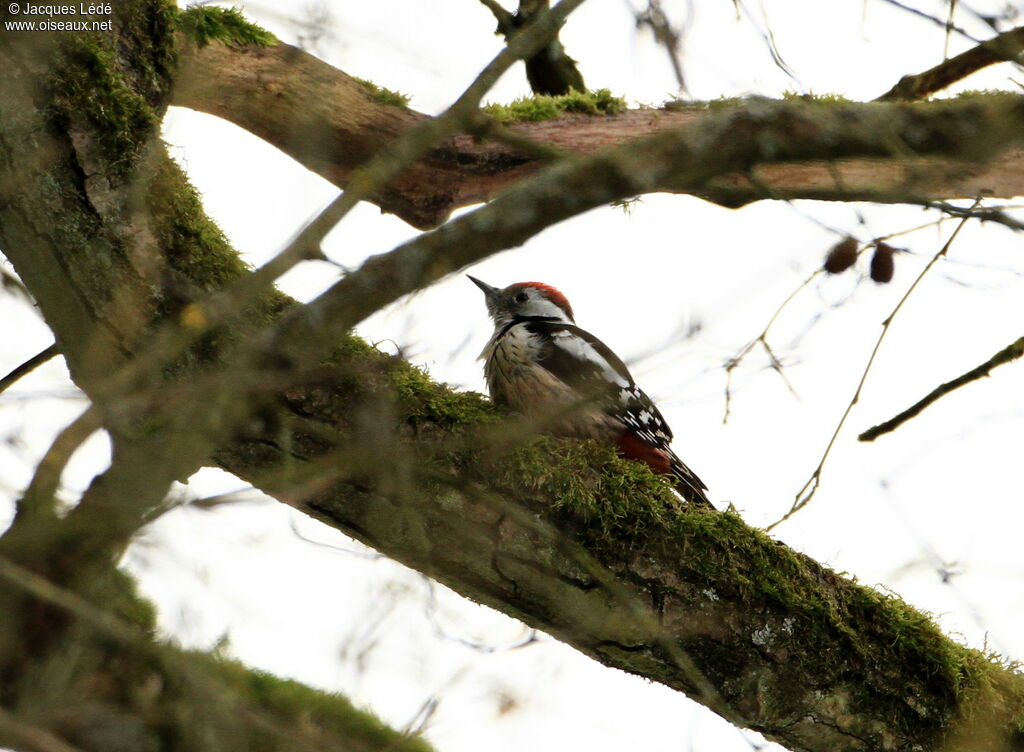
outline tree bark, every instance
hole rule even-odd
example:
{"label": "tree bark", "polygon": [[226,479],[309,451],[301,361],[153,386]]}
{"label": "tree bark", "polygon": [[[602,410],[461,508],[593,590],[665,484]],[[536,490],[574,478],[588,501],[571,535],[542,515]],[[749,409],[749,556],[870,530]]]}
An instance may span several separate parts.
{"label": "tree bark", "polygon": [[[670,131],[686,131],[693,140],[721,137],[735,118],[734,138],[760,138],[747,121],[752,113],[772,111],[780,118],[800,113],[801,128],[784,135],[773,129],[770,137],[780,139],[780,152],[829,128],[836,118],[872,119],[890,112],[915,132],[912,144],[899,134],[899,149],[891,139],[892,131],[881,130],[860,149],[841,154],[826,148],[797,157],[776,155],[767,147],[758,162],[743,171],[722,173],[704,184],[682,184],[668,180],[651,190],[694,194],[731,207],[767,198],[801,198],[850,201],[917,202],[948,198],[1009,197],[1024,194],[1024,152],[1015,147],[1024,124],[1020,107],[1007,107],[1008,94],[951,101],[902,105],[794,100],[780,104],[756,99],[691,107],[631,110],[614,116],[567,115],[551,120],[510,124],[515,135],[567,154],[587,155]],[[189,46],[171,103],[219,116],[257,135],[342,189],[352,171],[427,116],[402,107],[379,102],[361,83],[303,51],[285,44],[268,47]],[[484,201],[544,168],[545,161],[510,144],[468,136],[456,137],[407,170],[373,201],[418,228],[438,226],[457,208]],[[941,139],[941,148],[917,148],[937,139]],[[772,129],[771,119],[765,118],[761,126]]]}
{"label": "tree bark", "polygon": [[[743,173],[772,154],[786,163],[814,157],[891,159],[893,152],[983,159],[1019,137],[1020,103],[1013,98],[932,108],[809,108],[805,103],[749,103],[734,112],[711,113],[636,144],[556,166],[487,206],[368,264],[309,307],[288,306],[277,297],[247,307],[233,331],[222,332],[202,317],[207,294],[249,275],[205,215],[182,175],[162,157],[151,138],[173,74],[170,5],[154,0],[136,0],[121,7],[117,55],[87,48],[65,51],[71,61],[90,54],[98,77],[49,94],[69,71],[27,46],[1,46],[0,243],[39,305],[80,387],[95,401],[118,449],[111,471],[98,478],[72,515],[28,515],[0,540],[0,600],[0,697],[10,714],[0,716],[0,741],[26,739],[36,727],[91,751],[115,734],[126,750],[147,750],[171,728],[182,732],[175,749],[246,749],[253,738],[229,733],[265,702],[266,692],[217,704],[199,689],[212,673],[228,689],[260,679],[211,668],[196,656],[167,657],[141,632],[146,618],[125,616],[113,627],[89,604],[117,602],[110,555],[145,518],[172,479],[210,461],[471,597],[550,632],[590,656],[685,692],[734,722],[755,729],[795,750],[1008,749],[1019,746],[1024,683],[1018,674],[945,638],[930,620],[900,601],[840,577],[727,514],[679,510],[662,480],[590,443],[512,440],[527,427],[496,424],[494,407],[477,395],[452,393],[407,364],[350,339],[319,367],[338,336],[376,307],[469,261],[521,241],[540,228],[613,198],[666,188],[701,191],[730,172]],[[112,393],[122,371],[148,356],[147,343],[171,326],[204,334],[155,378]],[[344,743],[353,729],[324,723],[311,735],[299,707],[322,702],[311,694],[285,701],[274,712],[276,749],[296,744]],[[255,332],[279,360],[254,364],[274,378],[245,374],[244,388],[222,391],[220,382],[238,374],[233,343]],[[50,704],[77,698],[79,715],[41,715],[35,690],[59,665],[64,673]],[[352,141],[365,157],[391,143],[370,139],[376,104],[352,96],[349,116],[368,142]],[[300,127],[286,140],[277,113],[267,112],[267,131],[329,163]],[[217,400],[202,401],[202,422],[174,421],[168,416],[206,388]],[[223,721],[225,733],[203,741],[183,733],[191,717]],[[90,574],[108,568],[102,587],[83,578],[74,565],[82,550],[90,551]],[[375,746],[404,743],[390,735]]]}
{"label": "tree bark", "polygon": [[[36,751],[111,752],[352,749],[427,752],[427,743],[395,732],[342,698],[272,677],[213,656],[185,652],[155,641],[152,608],[135,594],[133,584],[115,569],[119,553],[163,499],[172,479],[186,476],[207,458],[202,433],[145,421],[155,414],[148,399],[166,399],[175,381],[158,372],[156,380],[112,392],[118,374],[144,352],[155,321],[175,318],[190,300],[242,273],[245,267],[204,214],[195,194],[154,138],[173,62],[176,7],[161,0],[127,0],[114,6],[116,36],[5,35],[0,53],[0,246],[37,302],[78,385],[88,394],[115,446],[112,468],[96,478],[72,512],[57,516],[53,496],[62,467],[41,463],[32,486],[50,491],[20,502],[16,520],[0,539],[0,746]],[[175,361],[177,373],[197,374],[216,348],[210,340]],[[248,306],[248,316],[266,315],[277,303]],[[86,436],[96,426],[82,419]]]}

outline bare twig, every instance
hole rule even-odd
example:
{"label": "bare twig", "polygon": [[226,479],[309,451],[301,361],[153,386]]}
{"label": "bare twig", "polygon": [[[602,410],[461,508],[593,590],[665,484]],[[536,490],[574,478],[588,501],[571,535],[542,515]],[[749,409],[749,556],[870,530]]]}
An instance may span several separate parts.
{"label": "bare twig", "polygon": [[680,33],[673,27],[661,6],[660,0],[648,0],[648,8],[636,15],[636,23],[638,28],[646,26],[650,29],[657,43],[664,47],[669,58],[680,91],[684,93],[687,89],[681,62],[679,56],[681,41]]}
{"label": "bare twig", "polygon": [[981,43],[981,41],[972,36],[965,30],[945,20],[905,4],[896,0],[882,0],[885,2],[906,12],[929,21],[939,26],[948,31],[954,31],[958,34],[976,43]]}
{"label": "bare twig", "polygon": [[538,630],[523,624],[526,633],[524,637],[502,645],[498,645],[482,642],[448,632],[440,622],[437,612],[439,608],[435,583],[431,578],[421,574],[421,580],[427,591],[427,597],[424,603],[424,610],[426,617],[431,624],[435,635],[442,640],[453,642],[484,654],[489,654],[517,650],[538,643]]}
{"label": "bare twig", "polygon": [[[771,530],[794,515],[809,503],[820,486],[820,480],[827,459],[848,417],[857,403],[877,355],[895,317],[924,277],[940,258],[944,257],[969,218],[965,217],[959,223],[947,241],[926,265],[911,284],[887,318],[882,323],[882,330],[871,353],[854,394],[838,423],[827,445],[817,466],[808,480],[795,496],[791,508],[779,519],[769,525],[766,530]],[[980,198],[974,204],[979,204]]]}
{"label": "bare twig", "polygon": [[999,351],[985,362],[956,378],[937,387],[924,398],[892,418],[865,431],[858,436],[859,441],[871,441],[879,436],[894,430],[905,422],[915,417],[934,402],[958,388],[969,383],[988,376],[993,368],[1011,362],[1024,356],[1024,336]]}
{"label": "bare twig", "polygon": [[731,413],[732,387],[732,376],[733,372],[750,352],[759,344],[764,348],[771,361],[772,367],[783,379],[791,393],[796,397],[796,391],[785,376],[782,365],[767,342],[767,334],[781,313],[797,295],[813,281],[823,271],[818,267],[792,291],[777,307],[760,333],[750,341],[735,355],[725,362],[726,379],[725,392],[725,405],[722,424],[727,423]]}
{"label": "bare twig", "polygon": [[737,21],[741,11],[762,38],[776,67],[795,82],[799,83],[794,71],[784,59],[778,47],[763,1],[760,2],[760,6],[763,28],[759,26],[747,4],[739,0],[732,0],[737,12]]}
{"label": "bare twig", "polygon": [[[306,259],[323,258],[319,243],[359,201],[379,190],[404,168],[421,158],[440,141],[462,130],[470,130],[481,118],[478,108],[481,99],[497,80],[515,61],[531,54],[555,33],[569,14],[585,0],[563,0],[558,5],[536,17],[529,25],[522,28],[508,44],[484,69],[457,100],[441,115],[422,122],[399,138],[389,150],[380,153],[352,173],[346,189],[297,235],[287,247],[261,267],[203,301],[189,304],[181,320],[198,322],[198,326],[180,326],[174,321],[149,336],[147,351],[139,354],[119,372],[103,383],[100,403],[106,397],[122,401],[153,373],[214,326],[230,324],[242,316],[247,304],[265,290],[282,274]],[[260,346],[256,343],[250,354],[254,357]]]}
{"label": "bare twig", "polygon": [[23,377],[54,357],[60,354],[56,344],[54,343],[15,368],[2,378],[0,378],[0,394]]}
{"label": "bare twig", "polygon": [[927,201],[920,205],[939,210],[953,217],[964,217],[977,219],[983,222],[989,221],[1001,224],[1015,231],[1024,231],[1024,222],[1007,215],[1002,207],[984,207],[970,208],[960,207],[941,201]]}
{"label": "bare twig", "polygon": [[1020,61],[1021,52],[1024,51],[1024,27],[1017,27],[996,36],[963,53],[947,59],[930,69],[919,74],[903,76],[889,91],[878,97],[875,101],[909,101],[923,98],[935,92],[939,91],[988,66],[1005,61]]}
{"label": "bare twig", "polygon": [[946,26],[944,38],[943,55],[944,60],[948,59],[949,55],[949,48],[954,19],[957,7],[957,0],[949,0],[949,8],[947,16]]}
{"label": "bare twig", "polygon": [[[795,390],[785,376],[780,359],[775,356],[769,345],[767,337],[770,330],[781,313],[795,298],[804,289],[822,273],[823,269],[817,268],[794,289],[787,296],[774,311],[765,326],[759,334],[749,341],[723,364],[726,372],[725,405],[722,423],[727,423],[731,415],[732,383],[733,371],[737,368],[756,346],[760,345],[764,348],[773,368],[785,382],[791,393],[797,396]],[[948,209],[948,214],[958,217],[969,216],[980,219],[1001,222],[1009,225],[1017,220],[1005,216],[999,209],[980,208],[972,209],[957,207],[940,202],[925,202],[922,206],[944,210]],[[858,256],[866,250],[891,239],[940,225],[951,217],[942,218],[879,236],[864,244],[859,252]],[[833,232],[839,232],[836,228],[820,225]],[[806,217],[811,220],[817,222],[813,217]]]}

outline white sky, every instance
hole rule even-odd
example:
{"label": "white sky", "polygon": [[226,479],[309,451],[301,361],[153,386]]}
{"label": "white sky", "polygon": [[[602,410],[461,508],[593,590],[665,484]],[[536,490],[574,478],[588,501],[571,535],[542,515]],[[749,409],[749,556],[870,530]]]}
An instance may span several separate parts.
{"label": "white sky", "polygon": [[[732,418],[723,426],[724,361],[759,333],[777,306],[817,266],[841,230],[864,240],[927,223],[935,215],[904,207],[761,203],[730,211],[688,197],[648,196],[629,215],[607,207],[549,229],[522,247],[474,265],[471,273],[497,286],[528,278],[554,283],[571,298],[579,321],[620,353],[675,427],[677,452],[709,485],[713,500],[733,502],[751,525],[766,525],[784,513],[814,468],[855,387],[885,318],[954,223],[899,237],[895,282],[882,287],[862,278],[866,269],[811,284],[785,311],[769,336],[799,397],[794,398],[756,350],[735,373]],[[539,749],[747,750],[746,737],[676,692],[598,665],[549,639],[510,651],[527,634],[521,625],[436,587],[434,600],[424,579],[271,500],[254,499],[212,511],[185,509],[167,515],[143,535],[126,559],[160,607],[165,634],[188,646],[209,647],[226,635],[232,652],[251,665],[343,693],[403,728],[432,696],[440,699],[426,734],[443,751]],[[1021,364],[999,368],[991,378],[951,395],[894,434],[869,445],[856,443],[855,433],[902,410],[937,385],[973,367],[1021,335],[1021,240],[1000,226],[970,226],[920,286],[892,327],[861,398],[825,469],[822,488],[809,507],[774,532],[787,544],[938,615],[942,627],[973,647],[988,643],[1010,657],[1024,657],[1024,556],[1021,552]],[[691,95],[698,98],[800,91],[872,98],[905,74],[926,69],[942,59],[943,33],[879,0],[821,3],[750,0],[753,22],[722,1],[690,4],[684,63]],[[306,41],[318,55],[349,73],[412,95],[412,107],[435,113],[455,98],[499,48],[492,17],[476,0],[383,0],[363,2],[245,4],[247,14],[289,42]],[[173,108],[163,133],[232,241],[255,266],[272,256],[337,190],[251,135],[209,116]],[[366,321],[359,330],[372,341],[392,341],[439,379],[482,391],[478,352],[490,332],[479,291],[458,274]],[[561,37],[592,87],[607,87],[635,102],[660,103],[676,89],[664,52],[636,29],[627,1],[591,0],[571,20]],[[53,362],[0,397],[0,493],[11,503],[54,434],[83,408],[60,365]],[[362,205],[331,234],[325,247],[331,258],[351,266],[416,234],[399,220]],[[0,296],[1,374],[51,343],[46,328],[26,305]],[[337,268],[310,262],[281,280],[286,292],[307,300],[336,280]],[[97,436],[77,456],[64,478],[69,501],[104,464],[105,442]],[[209,469],[190,482],[190,492],[203,495],[245,487],[237,479]],[[967,81],[965,88],[1011,87],[1017,74],[1004,65]],[[527,92],[519,67],[504,77],[490,99],[503,102]],[[761,38],[765,14],[795,81],[775,67]],[[986,30],[962,10],[957,21],[981,38]],[[916,0],[918,7],[941,16],[944,3]],[[937,563],[958,573],[947,585],[939,579]],[[317,35],[293,20],[318,17]],[[464,640],[493,646],[490,653],[464,645]],[[968,46],[954,37],[951,55]],[[688,4],[662,0],[674,12]]]}

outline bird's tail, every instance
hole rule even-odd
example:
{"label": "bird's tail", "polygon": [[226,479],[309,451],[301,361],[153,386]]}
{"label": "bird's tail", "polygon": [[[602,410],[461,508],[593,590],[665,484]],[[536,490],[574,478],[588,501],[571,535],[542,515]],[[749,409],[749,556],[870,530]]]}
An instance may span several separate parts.
{"label": "bird's tail", "polygon": [[676,481],[674,488],[688,503],[696,507],[711,509],[715,509],[706,494],[707,487],[697,475],[670,450],[670,470]]}

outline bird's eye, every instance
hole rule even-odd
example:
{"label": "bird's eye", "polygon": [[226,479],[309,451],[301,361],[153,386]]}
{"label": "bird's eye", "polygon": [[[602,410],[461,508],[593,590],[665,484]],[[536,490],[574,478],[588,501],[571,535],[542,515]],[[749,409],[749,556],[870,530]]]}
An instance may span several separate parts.
{"label": "bird's eye", "polygon": [[517,293],[514,298],[515,302],[520,303],[525,303],[529,298],[528,294],[524,291],[520,291],[522,292]]}

